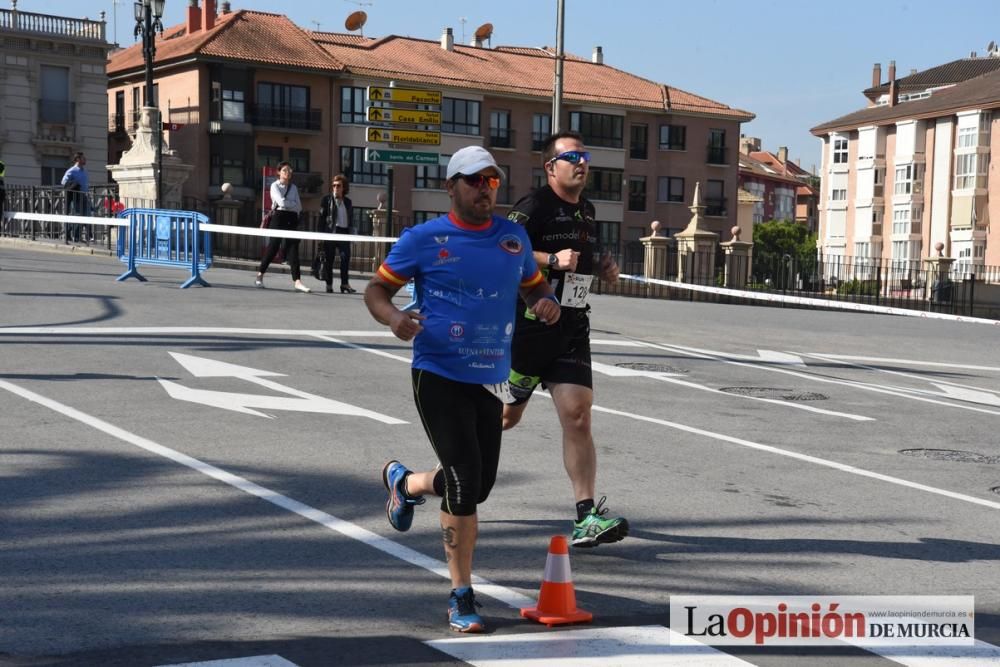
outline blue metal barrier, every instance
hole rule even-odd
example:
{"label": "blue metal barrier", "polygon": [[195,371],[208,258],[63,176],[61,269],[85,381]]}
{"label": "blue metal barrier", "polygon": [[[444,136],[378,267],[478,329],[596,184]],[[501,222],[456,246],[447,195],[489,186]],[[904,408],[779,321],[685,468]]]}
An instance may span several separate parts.
{"label": "blue metal barrier", "polygon": [[182,290],[194,284],[210,286],[201,276],[201,271],[208,269],[212,263],[211,233],[200,231],[200,224],[210,222],[205,215],[195,212],[170,210],[133,208],[120,212],[119,217],[128,218],[130,223],[126,234],[120,234],[118,238],[118,258],[129,266],[127,271],[118,277],[118,282],[134,277],[142,281],[146,280],[135,267],[140,264],[190,268],[191,277],[181,285]]}

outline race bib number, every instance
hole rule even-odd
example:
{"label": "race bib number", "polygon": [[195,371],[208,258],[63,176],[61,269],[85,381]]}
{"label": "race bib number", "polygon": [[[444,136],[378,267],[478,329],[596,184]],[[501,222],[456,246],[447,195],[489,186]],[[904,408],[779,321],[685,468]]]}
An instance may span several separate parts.
{"label": "race bib number", "polygon": [[590,293],[593,276],[573,273],[566,273],[564,276],[564,283],[562,293],[561,305],[567,307],[583,308],[587,305]]}
{"label": "race bib number", "polygon": [[485,384],[481,385],[488,391],[500,400],[503,404],[510,404],[514,403],[515,399],[511,392],[508,380],[501,383]]}

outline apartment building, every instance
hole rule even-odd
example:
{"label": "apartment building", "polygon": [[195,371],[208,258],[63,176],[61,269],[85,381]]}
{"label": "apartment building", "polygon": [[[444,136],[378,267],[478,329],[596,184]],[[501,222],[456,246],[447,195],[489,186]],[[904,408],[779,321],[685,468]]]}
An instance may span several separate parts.
{"label": "apartment building", "polygon": [[105,65],[111,45],[106,42],[103,14],[98,21],[19,11],[16,0],[12,0],[12,9],[0,9],[0,157],[6,164],[7,185],[43,186],[59,184],[76,150],[87,154],[91,186],[106,183],[109,178],[105,166],[108,139]]}
{"label": "apartment building", "polygon": [[739,187],[754,195],[753,224],[773,220],[794,221],[805,226],[812,232],[816,231],[819,192],[812,184],[818,179],[789,159],[787,147],[780,147],[777,153],[760,150],[760,138],[743,136],[740,141],[739,170]]}
{"label": "apartment building", "polygon": [[[232,193],[245,203],[242,224],[253,224],[263,167],[286,159],[293,164],[307,210],[316,209],[332,173],[347,173],[360,229],[365,229],[367,214],[387,187],[387,165],[363,161],[366,143],[365,90],[370,85],[426,88],[442,91],[442,144],[436,149],[443,157],[470,143],[488,147],[511,177],[499,196],[500,212],[544,181],[538,148],[552,127],[553,50],[538,48],[455,44],[450,29],[438,41],[391,35],[379,38],[304,30],[281,15],[223,7],[217,16],[213,0],[205,0],[201,6],[189,6],[187,23],[169,28],[157,42],[154,100],[167,120],[184,126],[166,135],[170,145],[196,170],[183,191],[192,200],[208,202],[219,197],[222,182],[234,184]],[[686,226],[695,185],[700,180],[710,225],[719,233],[736,223],[737,160],[735,146],[741,124],[754,118],[751,113],[610,67],[598,48],[591,58],[565,57],[562,127],[580,130],[593,154],[589,195],[595,202],[602,240],[610,245],[647,235],[650,221],[658,219],[666,230],[679,231]],[[394,166],[394,205],[403,219],[419,222],[449,209],[443,166]],[[119,130],[112,143],[114,153],[127,147],[132,114],[142,105],[143,56],[138,45],[115,54],[109,61],[108,101]]]}
{"label": "apartment building", "polygon": [[871,86],[864,91],[869,103],[864,109],[824,123],[811,130],[823,143],[819,246],[824,254],[865,258],[880,258],[917,265],[934,253],[936,243],[943,243],[943,254],[958,259],[957,264],[974,273],[976,266],[1000,264],[1000,232],[990,221],[1000,215],[1000,179],[991,177],[990,165],[1000,145],[1000,52],[994,48],[984,56],[972,56],[896,79],[895,63],[890,63],[887,82],[882,81],[880,65],[874,65]]}

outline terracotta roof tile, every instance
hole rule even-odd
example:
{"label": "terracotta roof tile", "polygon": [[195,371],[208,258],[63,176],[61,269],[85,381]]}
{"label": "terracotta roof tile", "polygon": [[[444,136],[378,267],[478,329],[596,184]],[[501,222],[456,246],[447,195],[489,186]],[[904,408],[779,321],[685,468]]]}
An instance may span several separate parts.
{"label": "terracotta roof tile", "polygon": [[[506,46],[493,49],[456,45],[452,51],[443,50],[438,41],[395,36],[374,39],[351,34],[304,31],[282,15],[244,10],[219,16],[212,30],[187,34],[185,25],[171,27],[157,43],[156,63],[167,63],[198,55],[299,68],[338,71],[378,79],[391,79],[408,83],[551,98],[553,86],[552,65],[554,50],[549,47],[537,48]],[[595,103],[641,110],[707,114],[748,122],[754,114],[602,64],[567,54],[565,61],[563,91],[566,102]],[[109,76],[142,69],[143,65],[140,43],[111,55],[108,67]]]}
{"label": "terracotta roof tile", "polygon": [[771,180],[800,185],[801,181],[789,174],[785,174],[781,166],[774,167],[743,153],[739,153],[739,173],[742,175],[752,175],[762,177]]}
{"label": "terracotta roof tile", "polygon": [[[164,63],[198,54],[250,62],[315,69],[339,71],[343,67],[316,45],[308,32],[301,29],[284,16],[270,13],[242,10],[218,16],[216,24],[211,30],[188,34],[184,24],[170,28],[157,42],[156,63]],[[142,44],[138,43],[111,56],[107,70],[112,75],[143,67]]]}
{"label": "terracotta roof tile", "polygon": [[[496,91],[548,98],[552,95],[552,52],[546,48],[502,47],[491,49],[455,45],[452,51],[442,49],[439,42],[393,36],[361,43],[348,41],[328,34],[316,34],[317,42],[349,71],[362,76],[395,80],[419,84],[446,86],[490,92]],[[754,118],[753,114],[681,90],[656,83],[606,65],[595,64],[575,56],[565,61],[563,92],[565,101],[590,102],[640,109],[703,113],[735,118],[745,122]]]}

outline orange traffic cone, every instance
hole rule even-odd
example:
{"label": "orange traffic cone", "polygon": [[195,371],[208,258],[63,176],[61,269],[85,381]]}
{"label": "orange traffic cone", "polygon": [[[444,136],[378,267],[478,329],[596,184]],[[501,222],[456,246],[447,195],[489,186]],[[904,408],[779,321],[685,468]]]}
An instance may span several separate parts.
{"label": "orange traffic cone", "polygon": [[593,615],[576,607],[575,592],[572,581],[566,536],[555,536],[551,539],[538,601],[535,607],[520,609],[521,616],[549,626],[592,621]]}

